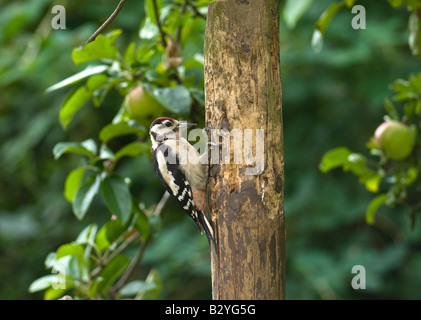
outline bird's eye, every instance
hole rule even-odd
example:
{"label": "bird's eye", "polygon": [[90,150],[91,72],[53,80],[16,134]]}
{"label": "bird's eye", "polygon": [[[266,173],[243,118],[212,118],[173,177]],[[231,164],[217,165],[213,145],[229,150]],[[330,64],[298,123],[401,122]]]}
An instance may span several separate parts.
{"label": "bird's eye", "polygon": [[167,121],[164,123],[166,127],[170,127],[172,125],[170,121]]}

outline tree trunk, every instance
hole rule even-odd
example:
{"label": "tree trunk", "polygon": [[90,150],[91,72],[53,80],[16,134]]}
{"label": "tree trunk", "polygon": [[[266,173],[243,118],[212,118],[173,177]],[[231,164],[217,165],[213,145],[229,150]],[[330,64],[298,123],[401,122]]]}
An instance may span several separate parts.
{"label": "tree trunk", "polygon": [[[236,137],[229,144],[229,155],[211,165],[209,181],[209,204],[217,245],[217,252],[212,252],[213,299],[285,299],[285,232],[283,203],[284,167],[279,44],[279,0],[219,0],[209,4],[204,50],[205,61],[206,121],[208,128],[220,130],[224,141],[230,140],[229,133]],[[239,135],[243,153],[238,157],[239,148],[235,140]],[[253,137],[249,133],[246,129],[252,129]],[[216,141],[215,130],[211,130]],[[260,156],[263,163],[257,163]],[[248,145],[252,146],[252,150],[247,149]]]}

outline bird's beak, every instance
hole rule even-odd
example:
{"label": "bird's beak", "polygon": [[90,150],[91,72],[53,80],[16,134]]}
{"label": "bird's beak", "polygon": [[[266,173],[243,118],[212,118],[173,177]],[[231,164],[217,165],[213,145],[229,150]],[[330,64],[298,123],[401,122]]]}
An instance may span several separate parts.
{"label": "bird's beak", "polygon": [[196,124],[196,123],[180,122],[179,122],[178,126],[175,128],[179,129],[184,128],[189,128],[197,125]]}

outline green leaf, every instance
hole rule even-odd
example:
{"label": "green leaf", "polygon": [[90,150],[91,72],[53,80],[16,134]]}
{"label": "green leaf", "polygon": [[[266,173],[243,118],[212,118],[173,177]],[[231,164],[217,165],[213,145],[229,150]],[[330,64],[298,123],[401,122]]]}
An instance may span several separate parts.
{"label": "green leaf", "polygon": [[96,142],[92,139],[88,139],[84,141],[80,144],[86,149],[89,150],[92,154],[96,155],[97,153],[97,147]]}
{"label": "green leaf", "polygon": [[354,6],[354,5],[357,0],[344,0],[344,2],[348,9],[349,8],[350,8]]}
{"label": "green leaf", "polygon": [[73,93],[69,99],[67,99],[60,111],[59,118],[61,124],[63,128],[67,128],[75,112],[79,110],[84,104],[90,100],[92,94],[85,85],[79,88]]}
{"label": "green leaf", "polygon": [[113,123],[104,127],[101,131],[99,135],[100,140],[105,143],[114,138],[120,136],[130,134],[134,134],[138,137],[142,137],[146,135],[146,131],[144,127],[139,125],[134,121],[127,122]]}
{"label": "green leaf", "polygon": [[367,161],[366,157],[364,155],[357,153],[351,153],[347,158],[347,160],[343,163],[343,167],[344,171],[350,171],[359,178],[359,183],[366,185],[367,190],[374,193],[378,192],[379,186],[381,180],[381,176],[374,171],[370,169],[368,169],[366,165]]}
{"label": "green leaf", "polygon": [[63,289],[58,288],[58,289],[51,288],[46,291],[44,295],[44,300],[56,300],[60,298],[65,295],[65,294],[70,288],[67,287]]}
{"label": "green leaf", "polygon": [[421,72],[417,74],[416,75],[412,74],[409,76],[409,80],[413,89],[413,91],[419,94],[421,94]]}
{"label": "green leaf", "polygon": [[417,100],[415,103],[415,113],[420,114],[421,112],[421,100]]}
{"label": "green leaf", "polygon": [[284,7],[283,12],[283,18],[290,29],[294,28],[299,19],[301,18],[304,13],[308,10],[311,5],[313,1],[314,0],[287,0]]}
{"label": "green leaf", "polygon": [[126,285],[122,287],[119,293],[122,297],[131,297],[138,296],[142,295],[143,296],[149,293],[152,293],[157,291],[157,285],[154,283],[148,283],[144,281],[138,280],[137,280],[126,284]]}
{"label": "green leaf", "polygon": [[51,268],[55,265],[56,261],[56,252],[50,252],[47,256],[44,262],[44,265],[46,269],[50,269]]}
{"label": "green leaf", "polygon": [[384,100],[385,108],[387,114],[392,118],[390,119],[399,120],[399,116],[397,111],[391,100],[387,98]]}
{"label": "green leaf", "polygon": [[115,43],[116,38],[121,34],[121,30],[115,30],[105,35],[102,34],[98,35],[94,41],[87,44],[83,47],[74,49],[72,53],[72,57],[75,64],[77,65],[87,61],[99,59],[109,59],[113,60],[117,59],[118,52]]}
{"label": "green leaf", "polygon": [[32,282],[28,290],[31,294],[32,293],[44,290],[52,286],[50,285],[55,282],[53,281],[56,281],[56,275],[47,275],[42,277],[41,277]]}
{"label": "green leaf", "polygon": [[70,288],[70,286],[74,285],[75,279],[81,279],[81,271],[80,267],[83,267],[80,263],[81,260],[77,257],[73,255],[65,255],[59,259],[54,261],[53,270],[59,274],[65,276],[66,282],[66,288]]}
{"label": "green leaf", "polygon": [[[56,274],[47,275],[39,278],[32,282],[28,290],[31,294],[32,293],[36,292],[48,289],[47,290],[44,295],[44,300],[55,300],[61,297],[71,288],[75,287],[75,283],[74,279],[63,274],[55,273]],[[65,265],[60,265],[63,267]],[[64,285],[64,288],[61,286]]]}
{"label": "green leaf", "polygon": [[115,220],[111,220],[107,222],[105,232],[107,239],[110,244],[117,240],[123,233],[126,229],[121,222],[121,220],[117,219]]}
{"label": "green leaf", "polygon": [[96,277],[91,281],[89,289],[88,294],[91,299],[95,299],[96,295],[97,296],[99,288],[98,290],[98,288],[101,283],[102,283],[104,279],[100,277]]}
{"label": "green leaf", "polygon": [[339,147],[334,149],[333,149],[324,154],[321,161],[319,168],[321,172],[325,173],[335,168],[340,167],[347,163],[349,155],[353,154],[350,150],[344,147]]}
{"label": "green leaf", "polygon": [[398,93],[406,92],[410,92],[411,90],[410,86],[410,82],[406,80],[401,79],[396,79],[392,85],[393,90],[397,92]]}
{"label": "green leaf", "polygon": [[133,200],[133,207],[136,213],[136,218],[134,226],[139,233],[143,240],[145,240],[148,236],[150,232],[150,223],[148,218],[145,213],[141,210],[140,209],[134,198]]}
{"label": "green leaf", "polygon": [[95,107],[97,107],[101,105],[105,99],[107,95],[112,88],[117,86],[119,83],[123,83],[125,79],[119,77],[115,78],[110,77],[109,79],[108,77],[108,82],[104,85],[100,87],[93,92],[92,99]]}
{"label": "green leaf", "polygon": [[401,7],[403,3],[403,0],[388,0],[389,4],[395,9],[397,9]]}
{"label": "green leaf", "polygon": [[57,268],[59,265],[62,268],[56,269],[62,271],[64,276],[69,276],[74,279],[80,279],[80,277],[87,280],[88,278],[88,274],[87,267],[89,258],[89,254],[85,254],[85,250],[91,246],[86,247],[85,244],[77,243],[68,243],[60,246],[57,251],[56,259],[56,263],[53,268]]}
{"label": "green leaf", "polygon": [[100,273],[98,277],[102,278],[103,280],[98,286],[98,290],[103,294],[105,294],[107,290],[124,272],[128,266],[130,261],[128,257],[122,255],[118,255],[108,263]]}
{"label": "green leaf", "polygon": [[[139,33],[139,37],[143,40],[148,40],[153,39],[159,35],[159,29],[155,23],[151,21],[150,17],[146,17],[146,19],[144,19],[144,23],[142,27],[140,28]],[[138,50],[142,51],[148,47],[141,46]],[[147,51],[151,51],[149,48]],[[149,2],[151,1],[146,1]]]}
{"label": "green leaf", "polygon": [[135,299],[146,299],[150,300],[153,299],[157,299],[160,292],[162,288],[162,280],[158,270],[154,267],[149,273],[145,281],[146,284],[152,284],[156,287],[152,291],[151,287],[149,290],[141,291],[136,295]]}
{"label": "green leaf", "polygon": [[67,200],[71,203],[72,203],[75,195],[82,181],[84,174],[86,170],[86,167],[80,167],[71,171],[67,177],[65,184],[64,191],[64,195],[66,199]]}
{"label": "green leaf", "polygon": [[125,63],[129,66],[133,64],[136,60],[135,56],[136,46],[135,42],[131,42],[127,48],[125,53],[124,55],[124,59]]}
{"label": "green leaf", "polygon": [[104,75],[95,75],[88,79],[86,85],[77,89],[65,102],[60,111],[59,118],[61,124],[63,128],[67,128],[71,121],[74,114],[87,102],[88,102],[96,90],[98,89],[108,82],[108,77]]}
{"label": "green leaf", "polygon": [[67,244],[61,245],[57,251],[57,255],[56,258],[57,260],[63,257],[68,256],[75,256],[79,261],[83,259],[84,250],[84,246],[81,244],[76,244],[70,243],[72,244]]}
{"label": "green leaf", "polygon": [[361,154],[357,153],[351,153],[348,157],[346,162],[343,165],[344,172],[345,171],[351,171],[357,176],[362,176],[367,174],[367,170],[369,173],[373,173],[366,168],[366,164],[367,160],[365,156]]}
{"label": "green leaf", "polygon": [[403,101],[408,100],[417,99],[418,97],[417,93],[414,92],[414,87],[413,89],[410,83],[410,82],[399,79],[395,81],[393,85],[393,89],[399,94],[395,95],[393,99],[396,101]]}
{"label": "green leaf", "polygon": [[89,91],[93,93],[98,89],[104,85],[108,83],[108,76],[107,76],[103,74],[98,74],[100,75],[95,75],[89,78],[87,81],[86,85]]}
{"label": "green leaf", "polygon": [[215,0],[198,0],[196,1],[196,5],[199,9],[199,7],[203,7],[207,8],[209,3],[213,2]]}
{"label": "green leaf", "polygon": [[386,194],[380,194],[380,195],[371,200],[367,208],[366,213],[366,220],[367,224],[373,224],[375,219],[375,216],[376,212],[380,206],[386,202],[388,198],[388,195]]}
{"label": "green leaf", "polygon": [[79,268],[81,272],[81,277],[84,281],[88,281],[90,278],[89,264],[95,238],[98,228],[96,224],[90,224],[79,234],[76,240],[72,243],[74,244],[83,245],[84,251],[82,255],[79,260]]}
{"label": "green leaf", "polygon": [[76,217],[80,220],[82,220],[86,214],[91,204],[93,199],[98,192],[101,180],[100,175],[93,174],[91,173],[80,186],[75,195],[73,201],[73,211]]}
{"label": "green leaf", "polygon": [[111,149],[105,144],[102,144],[100,150],[100,152],[98,158],[101,160],[114,160],[115,156]]}
{"label": "green leaf", "polygon": [[417,10],[416,10],[410,14],[409,21],[409,36],[408,43],[409,41],[409,46],[414,56],[419,56],[421,48],[421,23],[419,15]]}
{"label": "green leaf", "polygon": [[408,186],[415,182],[418,176],[418,168],[414,167],[410,167],[404,175],[402,181],[403,184]]}
{"label": "green leaf", "polygon": [[111,220],[106,223],[99,231],[96,236],[95,241],[96,244],[99,250],[102,252],[108,248],[115,241],[119,238],[126,229],[122,224],[120,220],[116,219],[117,220]]}
{"label": "green leaf", "polygon": [[[146,0],[148,1],[144,1],[145,5],[145,12],[146,16],[150,19],[151,23],[156,24],[155,12],[154,8],[153,1],[152,1]],[[158,15],[161,11],[162,5],[162,0],[154,0],[157,6],[157,9]]]}
{"label": "green leaf", "polygon": [[346,171],[350,170],[354,172],[354,174],[359,175],[360,175],[365,171],[366,165],[366,158],[362,154],[356,153],[353,153],[349,154],[346,160],[343,165],[344,170]]}
{"label": "green leaf", "polygon": [[106,236],[106,231],[105,226],[107,225],[104,225],[99,231],[96,236],[95,241],[96,246],[98,250],[102,253],[103,252],[110,247],[111,243],[108,240]]}
{"label": "green leaf", "polygon": [[199,89],[195,88],[189,88],[191,95],[197,102],[204,106],[205,104],[205,97],[204,90]]}
{"label": "green leaf", "polygon": [[53,85],[46,89],[47,93],[69,86],[78,82],[90,76],[101,73],[108,69],[110,67],[106,65],[99,65],[97,66],[89,66],[85,69],[84,70],[65,79]]}
{"label": "green leaf", "polygon": [[109,91],[110,87],[108,86],[104,86],[94,91],[92,96],[92,100],[95,107],[99,107],[103,102],[105,99],[105,98]]}
{"label": "green leaf", "polygon": [[311,44],[312,48],[315,53],[319,53],[321,50],[323,46],[323,34],[318,29],[314,29],[312,37]]}
{"label": "green leaf", "polygon": [[95,224],[91,224],[89,225],[81,231],[76,239],[73,243],[78,244],[91,244],[94,240],[97,230],[97,225]]}
{"label": "green leaf", "polygon": [[366,175],[360,178],[360,183],[363,183],[368,191],[375,193],[379,192],[379,188],[381,180],[381,176],[373,172],[367,170],[366,173]]}
{"label": "green leaf", "polygon": [[404,106],[404,113],[407,119],[412,120],[415,113],[416,105],[416,104],[414,100],[409,100]]}
{"label": "green leaf", "polygon": [[61,142],[56,144],[53,149],[53,153],[54,157],[56,160],[66,153],[75,153],[85,155],[91,158],[95,156],[97,151],[96,148],[96,144],[94,140],[90,139],[88,139],[81,143],[69,142]]}
{"label": "green leaf", "polygon": [[114,214],[124,224],[128,221],[132,208],[132,202],[129,187],[126,182],[121,178],[116,176],[112,176],[104,179],[102,182],[100,187],[104,202],[112,214]]}
{"label": "green leaf", "polygon": [[110,244],[111,244],[119,238],[126,230],[125,226],[121,223],[121,220],[117,219],[113,220],[111,220],[105,225],[107,225],[105,231],[106,237]]}
{"label": "green leaf", "polygon": [[182,29],[180,42],[182,46],[182,51],[183,59],[187,60],[195,57],[198,52],[203,52],[203,35],[205,31],[206,25],[206,19],[188,19],[182,24]]}
{"label": "green leaf", "polygon": [[173,88],[158,88],[153,90],[153,94],[157,101],[163,105],[166,109],[172,112],[179,114],[183,116],[187,116],[190,112],[192,100],[189,92],[183,85],[179,85]]}
{"label": "green leaf", "polygon": [[131,157],[135,157],[138,156],[144,152],[149,149],[149,145],[145,143],[135,142],[134,142],[125,146],[115,153],[115,162],[116,162],[123,157],[127,156]]}
{"label": "green leaf", "polygon": [[320,31],[323,36],[329,24],[332,19],[341,8],[343,7],[344,3],[342,2],[334,2],[323,12],[319,19],[316,23],[316,28]]}

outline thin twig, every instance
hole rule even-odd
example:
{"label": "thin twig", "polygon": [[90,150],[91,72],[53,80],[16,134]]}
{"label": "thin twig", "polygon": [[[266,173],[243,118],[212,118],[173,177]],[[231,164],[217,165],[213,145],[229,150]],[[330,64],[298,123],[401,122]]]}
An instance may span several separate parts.
{"label": "thin twig", "polygon": [[[135,256],[130,263],[130,264],[124,273],[120,278],[116,284],[110,289],[110,294],[115,295],[118,291],[127,281],[132,274],[139,261],[141,260],[142,256],[151,239],[151,235],[149,234],[143,243],[139,248]],[[157,205],[154,211],[154,214],[159,216],[161,213],[170,195],[168,192],[165,192],[160,201]]]}
{"label": "thin twig", "polygon": [[[189,0],[185,0],[181,6],[180,11],[180,17],[181,17],[185,14],[187,7],[188,3],[189,5]],[[181,35],[182,25],[180,25],[177,31],[176,38],[177,42],[180,43],[181,37]]]}
{"label": "thin twig", "polygon": [[96,37],[103,32],[103,31],[114,19],[118,14],[124,5],[126,1],[127,0],[120,0],[120,1],[117,7],[113,13],[111,15],[95,32],[86,42],[86,44],[87,44],[95,40]]}
{"label": "thin twig", "polygon": [[114,296],[127,281],[132,274],[134,270],[138,263],[141,259],[145,250],[151,239],[151,238],[152,237],[148,236],[144,243],[140,246],[133,259],[128,267],[124,273],[120,278],[116,284],[110,289],[110,293]]}
{"label": "thin twig", "polygon": [[193,9],[195,16],[197,16],[201,18],[206,20],[207,16],[206,18],[206,15],[203,15],[194,4],[191,3],[189,4],[192,9]]}
{"label": "thin twig", "polygon": [[155,18],[157,27],[158,27],[161,37],[162,44],[166,49],[167,43],[165,39],[165,33],[162,28],[162,24],[161,26],[159,15],[158,8],[156,1],[157,0],[151,0],[153,5]]}
{"label": "thin twig", "polygon": [[140,234],[137,231],[134,233],[128,238],[114,251],[113,251],[105,261],[101,263],[92,271],[90,275],[91,279],[95,278],[110,261],[112,260],[123,251],[133,242],[138,238]]}
{"label": "thin twig", "polygon": [[171,195],[167,192],[165,192],[160,201],[157,205],[155,209],[155,214],[159,216],[161,213],[164,207],[170,196]]}

